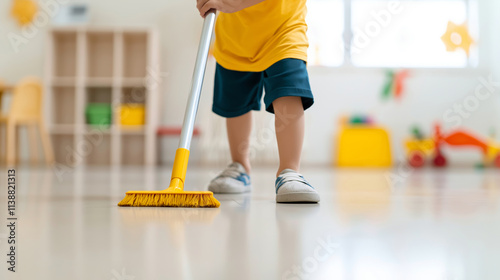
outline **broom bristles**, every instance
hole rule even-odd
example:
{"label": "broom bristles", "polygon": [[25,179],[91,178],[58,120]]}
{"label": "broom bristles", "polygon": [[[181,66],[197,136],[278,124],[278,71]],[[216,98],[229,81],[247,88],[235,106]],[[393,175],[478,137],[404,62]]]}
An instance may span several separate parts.
{"label": "broom bristles", "polygon": [[221,202],[214,198],[212,192],[202,193],[191,193],[187,192],[175,193],[158,192],[154,193],[127,193],[125,197],[117,206],[156,207],[219,207]]}

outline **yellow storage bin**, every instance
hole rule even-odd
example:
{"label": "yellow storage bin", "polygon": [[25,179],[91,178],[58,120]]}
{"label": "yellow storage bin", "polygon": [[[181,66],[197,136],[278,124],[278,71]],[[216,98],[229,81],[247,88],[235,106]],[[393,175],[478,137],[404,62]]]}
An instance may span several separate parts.
{"label": "yellow storage bin", "polygon": [[145,123],[145,108],[144,104],[125,104],[120,107],[120,124],[126,126],[131,126],[144,125]]}
{"label": "yellow storage bin", "polygon": [[380,127],[363,125],[347,125],[342,127],[339,134],[337,152],[337,162],[339,167],[389,167],[392,165],[392,161],[390,141],[388,132],[384,129]]}

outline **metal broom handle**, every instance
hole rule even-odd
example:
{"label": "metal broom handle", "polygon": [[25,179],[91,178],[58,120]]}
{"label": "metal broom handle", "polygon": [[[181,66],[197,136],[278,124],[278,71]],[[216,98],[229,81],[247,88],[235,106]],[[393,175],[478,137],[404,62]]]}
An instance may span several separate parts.
{"label": "metal broom handle", "polygon": [[197,112],[200,99],[201,93],[206,67],[211,40],[216,17],[215,11],[211,12],[205,17],[200,41],[194,71],[193,73],[191,89],[190,93],[184,118],[182,130],[179,144],[179,148],[189,149],[191,141]]}

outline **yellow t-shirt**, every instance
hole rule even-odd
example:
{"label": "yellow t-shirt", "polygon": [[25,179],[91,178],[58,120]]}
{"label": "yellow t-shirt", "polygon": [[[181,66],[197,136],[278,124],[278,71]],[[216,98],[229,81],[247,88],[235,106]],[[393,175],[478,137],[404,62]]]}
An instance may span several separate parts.
{"label": "yellow t-shirt", "polygon": [[306,35],[307,27],[305,20],[307,11],[306,6],[306,0],[265,0],[263,2],[234,13],[219,13],[215,28],[215,35],[214,56],[219,64],[226,69],[238,71],[258,72],[263,71],[279,60],[287,58],[295,58],[307,61],[308,40]]}

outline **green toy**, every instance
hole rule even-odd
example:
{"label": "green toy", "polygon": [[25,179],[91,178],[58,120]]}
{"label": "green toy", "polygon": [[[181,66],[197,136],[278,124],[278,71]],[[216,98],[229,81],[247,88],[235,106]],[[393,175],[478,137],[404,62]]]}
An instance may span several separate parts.
{"label": "green toy", "polygon": [[86,107],[86,116],[87,124],[89,124],[95,126],[111,126],[112,107],[110,103],[89,103]]}

